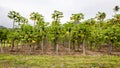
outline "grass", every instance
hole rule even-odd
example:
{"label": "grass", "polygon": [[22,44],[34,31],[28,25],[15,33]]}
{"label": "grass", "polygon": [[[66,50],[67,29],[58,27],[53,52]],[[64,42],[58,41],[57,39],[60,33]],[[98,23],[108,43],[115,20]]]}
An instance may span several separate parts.
{"label": "grass", "polygon": [[120,56],[48,56],[32,55],[25,55],[27,56],[19,55],[8,55],[0,54],[0,68],[120,68]]}

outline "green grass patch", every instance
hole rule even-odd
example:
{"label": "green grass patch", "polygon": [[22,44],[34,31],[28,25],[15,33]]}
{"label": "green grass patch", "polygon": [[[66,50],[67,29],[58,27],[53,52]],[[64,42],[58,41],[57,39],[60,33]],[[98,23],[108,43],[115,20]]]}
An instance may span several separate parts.
{"label": "green grass patch", "polygon": [[11,67],[15,67],[15,68],[19,67],[24,68],[120,68],[120,57],[118,56],[49,56],[33,55],[25,55],[27,56],[23,55],[25,56],[21,55],[8,55],[0,54],[0,68],[5,68],[5,66]]}

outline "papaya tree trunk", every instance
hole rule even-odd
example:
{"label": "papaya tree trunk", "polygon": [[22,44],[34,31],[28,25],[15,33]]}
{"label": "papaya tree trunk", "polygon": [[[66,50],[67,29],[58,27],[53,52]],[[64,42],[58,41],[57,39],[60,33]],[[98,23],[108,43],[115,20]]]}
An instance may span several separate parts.
{"label": "papaya tree trunk", "polygon": [[36,20],[34,20],[34,28],[36,24]]}
{"label": "papaya tree trunk", "polygon": [[1,53],[5,53],[4,52],[2,44],[2,39],[0,42],[0,47],[1,51],[0,49]]}
{"label": "papaya tree trunk", "polygon": [[72,41],[72,49],[75,50],[75,41]]}
{"label": "papaya tree trunk", "polygon": [[80,40],[78,40],[78,48],[77,48],[79,52],[80,46]]}
{"label": "papaya tree trunk", "polygon": [[63,46],[65,47],[65,41],[62,41]]}
{"label": "papaya tree trunk", "polygon": [[44,46],[43,48],[44,44],[44,40],[43,39],[41,43],[42,55],[44,51]]}
{"label": "papaya tree trunk", "polygon": [[15,21],[13,21],[13,28],[14,30],[15,22]]}
{"label": "papaya tree trunk", "polygon": [[19,44],[17,40],[17,44],[16,48],[18,51],[18,44]]}
{"label": "papaya tree trunk", "polygon": [[30,43],[29,47],[30,45],[30,49],[29,50],[31,55],[32,53],[32,45]]}
{"label": "papaya tree trunk", "polygon": [[83,44],[83,55],[86,55],[86,51],[85,44],[85,39],[84,37]]}
{"label": "papaya tree trunk", "polygon": [[15,49],[14,48],[14,40],[12,40],[11,45],[11,50]]}
{"label": "papaya tree trunk", "polygon": [[68,45],[68,52],[70,53],[71,41],[70,36],[70,32],[69,30],[69,34]]}
{"label": "papaya tree trunk", "polygon": [[108,54],[111,54],[112,52],[112,41],[110,39],[109,44],[109,49]]}
{"label": "papaya tree trunk", "polygon": [[54,39],[55,46],[54,44],[55,48],[56,55],[58,55],[58,37],[55,37],[55,41]]}
{"label": "papaya tree trunk", "polygon": [[56,51],[56,43],[57,45],[56,41],[56,37],[54,40],[54,51]]}
{"label": "papaya tree trunk", "polygon": [[40,42],[37,42],[36,46],[37,44],[36,50],[40,49]]}
{"label": "papaya tree trunk", "polygon": [[46,52],[48,48],[49,44],[49,43],[46,37],[45,36],[44,45],[44,50],[45,48],[44,52]]}
{"label": "papaya tree trunk", "polygon": [[60,45],[56,44],[56,55],[58,55],[59,46]]}
{"label": "papaya tree trunk", "polygon": [[24,44],[23,40],[21,43],[23,49]]}
{"label": "papaya tree trunk", "polygon": [[80,37],[78,37],[78,50],[79,52],[80,44]]}
{"label": "papaya tree trunk", "polygon": [[5,46],[5,39],[4,41],[4,48]]}
{"label": "papaya tree trunk", "polygon": [[68,47],[69,47],[68,52],[70,53],[71,48],[70,50],[71,43],[69,38],[69,42]]}

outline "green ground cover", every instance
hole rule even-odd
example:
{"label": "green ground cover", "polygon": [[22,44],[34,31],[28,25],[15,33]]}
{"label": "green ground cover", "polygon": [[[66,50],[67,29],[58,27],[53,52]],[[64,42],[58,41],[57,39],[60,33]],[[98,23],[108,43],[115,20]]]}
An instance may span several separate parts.
{"label": "green ground cover", "polygon": [[33,55],[25,55],[27,56],[23,55],[25,56],[21,55],[8,55],[0,54],[0,68],[120,68],[120,56],[49,56]]}

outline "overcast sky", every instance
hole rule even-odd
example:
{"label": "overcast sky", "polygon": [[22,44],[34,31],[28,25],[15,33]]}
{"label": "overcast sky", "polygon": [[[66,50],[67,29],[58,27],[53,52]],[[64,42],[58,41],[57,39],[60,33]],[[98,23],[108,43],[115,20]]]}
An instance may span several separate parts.
{"label": "overcast sky", "polygon": [[[120,5],[120,1],[118,0],[0,0],[0,7],[1,11],[0,9],[1,14],[0,21],[0,25],[3,25],[8,27],[12,27],[12,22],[13,21],[8,18],[7,17],[7,15],[8,11],[13,10],[18,11],[16,12],[20,12],[21,15],[25,17],[29,18],[29,14],[34,11],[34,12],[38,12],[44,16],[46,22],[47,20],[48,22],[52,21],[51,17],[51,13],[52,14],[54,10],[58,10],[63,12],[64,14],[64,18],[62,18],[62,23],[67,22],[65,21],[69,21],[69,17],[70,17],[72,13],[83,13],[85,15],[85,19],[91,18],[95,17],[95,16],[98,11],[105,12],[107,14],[107,18],[108,18],[112,17],[113,13],[113,10],[114,6],[119,5]],[[6,20],[7,20],[11,23],[6,22]],[[31,24],[33,24],[32,21],[31,22],[30,20]]]}

